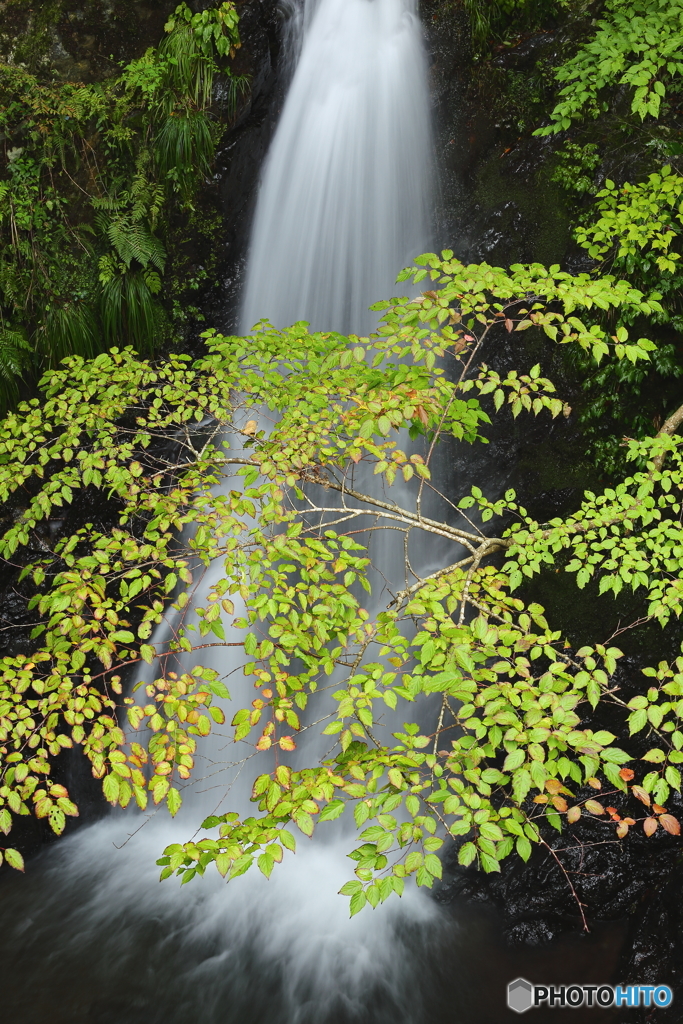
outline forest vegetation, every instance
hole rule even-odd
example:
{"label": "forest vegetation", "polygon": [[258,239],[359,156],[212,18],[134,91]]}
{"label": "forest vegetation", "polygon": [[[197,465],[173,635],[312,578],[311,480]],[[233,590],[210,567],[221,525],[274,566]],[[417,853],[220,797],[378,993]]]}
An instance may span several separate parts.
{"label": "forest vegetation", "polygon": [[[17,816],[36,815],[59,835],[79,809],[57,772],[64,749],[80,748],[110,804],[165,805],[176,814],[202,738],[222,725],[230,681],[201,666],[204,646],[241,646],[255,699],[230,715],[237,762],[277,748],[277,768],[254,777],[252,818],[225,813],[205,820],[202,836],[159,852],[162,875],[189,879],[213,866],[230,879],[256,865],[268,876],[300,834],[348,812],[359,829],[354,876],[343,888],[354,913],[402,891],[407,878],[430,888],[441,875],[444,843],[454,843],[459,863],[497,872],[506,858],[553,850],[558,832],[567,846],[579,821],[625,844],[634,834],[678,836],[683,748],[683,664],[675,636],[683,598],[682,456],[677,428],[683,420],[680,284],[683,175],[679,174],[683,3],[631,0],[486,3],[466,0],[478,90],[497,55],[552,24],[563,37],[562,53],[542,56],[523,86],[495,102],[551,145],[550,171],[566,190],[582,267],[462,264],[452,250],[422,255],[400,277],[418,297],[380,302],[381,326],[370,339],[259,324],[246,339],[203,330],[205,350],[195,359],[182,351],[189,289],[176,253],[183,232],[197,229],[194,206],[221,128],[211,110],[212,79],[239,43],[236,10],[228,3],[196,15],[181,3],[161,44],[98,85],[46,84],[24,67],[1,67],[7,163],[0,183],[2,363],[8,412],[0,425],[1,553],[25,602],[28,622],[0,666],[0,827],[9,840]],[[562,394],[525,347],[528,338],[549,363],[556,348],[584,388],[581,426],[598,486],[548,522],[538,521],[522,494],[488,494],[485,479],[466,494],[441,494],[431,469],[442,445],[485,442],[494,416],[570,414]],[[365,535],[369,515],[375,529],[402,530],[406,540],[405,587],[370,614],[362,602],[370,564]],[[594,637],[583,644],[541,604],[547,581],[560,573],[596,604]],[[672,656],[646,658],[635,671],[621,671],[622,649],[602,630],[600,609],[617,603],[624,633],[659,629]],[[326,713],[329,756],[295,772],[286,761],[311,723],[312,694],[331,685],[336,709]],[[443,566],[424,579],[413,573],[406,551],[414,531],[451,547]],[[190,593],[217,558],[223,565],[194,626],[186,618]],[[518,366],[503,374],[495,369],[496,346],[518,340]],[[382,710],[405,713],[404,729],[383,737]],[[128,694],[143,663],[157,666],[157,679]],[[152,632],[172,609],[174,626],[161,644]],[[8,844],[5,862],[23,869],[21,852]],[[385,486],[381,500],[362,483],[374,477]],[[436,502],[449,510],[436,520],[426,513]],[[437,18],[454,17],[454,4],[443,4]]]}

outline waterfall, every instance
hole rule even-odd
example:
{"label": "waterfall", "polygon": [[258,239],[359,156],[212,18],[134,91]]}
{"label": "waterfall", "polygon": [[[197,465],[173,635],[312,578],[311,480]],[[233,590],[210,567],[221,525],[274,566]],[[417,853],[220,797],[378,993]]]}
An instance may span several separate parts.
{"label": "waterfall", "polygon": [[303,47],[265,167],[253,227],[241,320],[243,333],[264,317],[280,327],[306,319],[313,329],[362,334],[372,329],[374,321],[367,307],[373,302],[392,295],[397,272],[430,245],[432,148],[425,57],[413,0],[308,0]]}
{"label": "waterfall", "polygon": [[[214,1024],[412,1024],[425,1019],[420,985],[425,932],[435,935],[436,907],[417,890],[349,921],[347,901],[336,892],[352,874],[352,837],[298,838],[298,850],[266,881],[255,870],[227,885],[214,871],[182,888],[173,879],[159,885],[155,861],[167,843],[186,840],[205,814],[232,809],[254,811],[247,798],[255,763],[250,761],[241,780],[234,748],[218,729],[203,745],[202,779],[186,792],[184,811],[173,822],[162,813],[145,822],[145,815],[118,812],[58,845],[39,872],[14,885],[4,903],[16,922],[0,941],[0,957],[26,976],[26,963],[36,964],[35,984],[27,981],[7,1009],[22,1024],[52,1020],[60,1024],[179,1024],[186,1021]],[[265,165],[254,222],[241,318],[244,331],[264,317],[281,327],[305,319],[315,328],[360,333],[372,330],[371,302],[391,295],[397,271],[430,244],[432,158],[425,57],[413,0],[306,0],[301,46],[289,45],[297,61],[279,125]],[[213,656],[239,707],[254,696],[237,660],[228,664],[224,650]],[[378,552],[387,576],[398,555],[387,548]],[[194,602],[209,588],[211,567]],[[52,1013],[56,992],[64,1016]]]}

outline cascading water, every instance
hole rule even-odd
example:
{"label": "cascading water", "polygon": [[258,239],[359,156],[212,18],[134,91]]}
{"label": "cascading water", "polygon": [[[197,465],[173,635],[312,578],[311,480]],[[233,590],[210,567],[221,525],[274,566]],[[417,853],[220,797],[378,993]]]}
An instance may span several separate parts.
{"label": "cascading water", "polygon": [[305,37],[301,55],[266,164],[254,222],[241,321],[243,332],[263,317],[282,328],[302,319],[309,321],[313,330],[365,333],[374,325],[368,305],[391,294],[398,271],[429,246],[432,209],[432,146],[426,70],[420,27],[414,11],[414,0],[307,0]]}
{"label": "cascading water", "polygon": [[[6,909],[19,923],[7,937],[4,965],[31,960],[40,966],[40,990],[30,985],[12,997],[11,1015],[22,1024],[48,1020],[55,1024],[144,1024],[196,1021],[206,1024],[323,1024],[334,1021],[406,1024],[423,1020],[415,940],[421,922],[434,924],[435,907],[416,893],[349,921],[347,902],[335,893],[349,876],[348,843],[299,841],[299,852],[277,869],[269,883],[255,872],[227,885],[214,873],[181,889],[173,881],[158,885],[155,860],[166,843],[188,839],[188,816],[194,824],[220,804],[229,742],[217,735],[205,743],[204,755],[213,777],[189,791],[180,819],[155,818],[139,828],[144,819],[118,813],[62,843],[49,857],[49,863],[6,897]],[[280,327],[305,318],[314,328],[363,333],[374,325],[369,303],[390,293],[398,270],[430,243],[431,145],[425,60],[413,0],[307,0],[298,62],[264,173],[255,219],[242,314],[243,329],[266,317]],[[230,806],[249,806],[239,779],[230,790]],[[228,682],[241,706],[240,685],[236,671]],[[215,663],[223,675],[240,666]],[[393,557],[387,549],[379,555],[387,566]]]}

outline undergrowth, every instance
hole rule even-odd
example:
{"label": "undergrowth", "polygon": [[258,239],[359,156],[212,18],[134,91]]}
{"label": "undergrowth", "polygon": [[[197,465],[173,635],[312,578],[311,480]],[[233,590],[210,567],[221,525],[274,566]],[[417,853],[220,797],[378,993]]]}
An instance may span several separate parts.
{"label": "undergrowth", "polygon": [[237,14],[233,2],[224,2],[217,8],[195,14],[182,2],[166,24],[163,42],[121,67],[118,74],[102,82],[42,84],[26,67],[0,63],[0,128],[7,163],[0,179],[0,407],[16,400],[21,373],[53,365],[70,354],[89,356],[123,342],[149,353],[171,338],[178,325],[178,260],[172,269],[169,254],[179,241],[173,235],[195,226],[206,232],[196,208],[196,195],[211,166],[223,126],[211,113],[213,82],[218,70],[230,80],[228,119],[248,82],[230,73],[229,62],[240,45]]}

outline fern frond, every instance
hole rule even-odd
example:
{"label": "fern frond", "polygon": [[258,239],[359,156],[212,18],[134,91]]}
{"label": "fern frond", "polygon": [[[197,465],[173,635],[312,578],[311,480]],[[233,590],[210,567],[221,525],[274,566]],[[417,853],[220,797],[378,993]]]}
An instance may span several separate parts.
{"label": "fern frond", "polygon": [[146,268],[150,263],[163,272],[166,259],[166,251],[161,241],[148,230],[143,224],[131,222],[125,219],[110,222],[107,229],[107,235],[119,259],[130,269],[133,259]]}
{"label": "fern frond", "polygon": [[17,400],[19,393],[18,382],[29,363],[32,349],[21,332],[0,324],[0,411],[4,414],[11,405]]}

